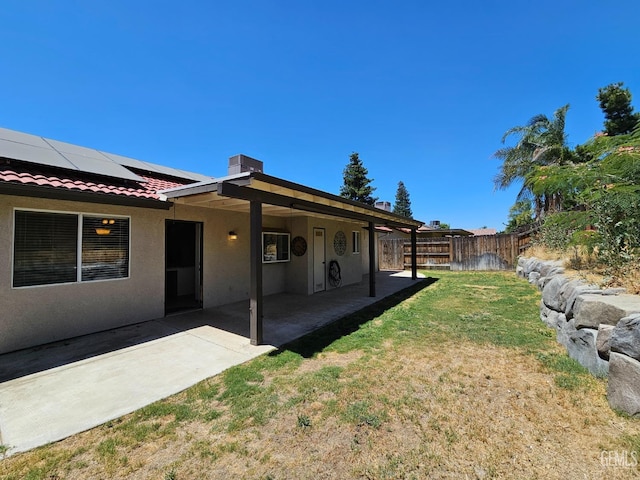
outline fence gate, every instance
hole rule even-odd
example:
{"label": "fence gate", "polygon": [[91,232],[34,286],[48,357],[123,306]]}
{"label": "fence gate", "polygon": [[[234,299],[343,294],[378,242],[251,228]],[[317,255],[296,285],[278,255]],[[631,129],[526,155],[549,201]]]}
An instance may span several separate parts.
{"label": "fence gate", "polygon": [[[387,239],[383,238],[379,240],[379,270],[404,270],[405,266],[404,263],[404,249],[405,239]],[[409,243],[409,249],[410,247],[410,241]]]}

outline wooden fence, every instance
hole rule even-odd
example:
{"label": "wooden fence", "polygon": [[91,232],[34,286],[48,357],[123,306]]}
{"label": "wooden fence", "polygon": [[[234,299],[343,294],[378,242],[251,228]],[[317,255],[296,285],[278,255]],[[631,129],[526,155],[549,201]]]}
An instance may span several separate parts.
{"label": "wooden fence", "polygon": [[[436,237],[419,239],[416,244],[416,250],[417,268],[422,269],[475,270],[508,270],[515,269],[517,258],[529,245],[531,232],[519,234],[509,234],[463,237]],[[380,238],[379,243],[379,265],[381,270],[403,270],[411,267],[411,241],[406,239],[390,239]]]}

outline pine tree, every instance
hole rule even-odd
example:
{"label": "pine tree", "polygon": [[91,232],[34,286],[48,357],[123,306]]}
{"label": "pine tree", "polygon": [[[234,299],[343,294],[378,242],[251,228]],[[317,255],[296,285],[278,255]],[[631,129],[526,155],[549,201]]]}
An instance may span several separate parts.
{"label": "pine tree", "polygon": [[370,205],[374,205],[378,198],[370,196],[376,188],[368,185],[374,180],[367,178],[368,172],[361,161],[357,152],[353,152],[350,156],[350,161],[343,171],[344,183],[341,187],[340,192],[340,196]]}
{"label": "pine tree", "polygon": [[613,136],[631,133],[635,127],[639,124],[640,120],[638,113],[634,113],[631,103],[632,96],[628,88],[623,88],[623,82],[618,82],[599,89],[599,93],[596,97],[605,116],[604,126],[607,136]]}
{"label": "pine tree", "polygon": [[412,218],[411,204],[408,192],[403,182],[400,181],[396,192],[395,201],[393,209],[393,213],[400,215],[405,217]]}

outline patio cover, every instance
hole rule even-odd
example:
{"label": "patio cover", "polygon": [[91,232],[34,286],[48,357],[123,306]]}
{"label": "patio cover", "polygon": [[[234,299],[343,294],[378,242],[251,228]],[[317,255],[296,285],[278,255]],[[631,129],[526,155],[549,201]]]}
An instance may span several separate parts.
{"label": "patio cover", "polygon": [[312,216],[325,216],[343,218],[367,223],[369,232],[369,295],[375,298],[375,226],[381,226],[410,229],[411,233],[412,249],[412,278],[417,279],[416,253],[416,231],[424,222],[408,218],[355,201],[288,181],[259,172],[245,172],[164,190],[158,192],[161,198],[177,203],[249,213],[250,219],[250,251],[251,273],[250,306],[250,339],[252,344],[257,345],[262,343],[262,307],[263,303],[261,247],[262,219],[263,214],[274,216],[290,216],[292,210],[302,211]]}

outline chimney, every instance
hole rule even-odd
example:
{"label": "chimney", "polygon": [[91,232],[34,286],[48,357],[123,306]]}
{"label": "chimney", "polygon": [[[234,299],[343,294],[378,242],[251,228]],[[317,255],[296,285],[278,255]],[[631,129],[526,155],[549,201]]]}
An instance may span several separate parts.
{"label": "chimney", "polygon": [[375,207],[379,209],[391,212],[391,203],[387,201],[376,201],[375,203]]}
{"label": "chimney", "polygon": [[263,162],[252,158],[242,154],[238,154],[229,158],[228,169],[228,175],[231,175],[248,172],[263,172]]}

